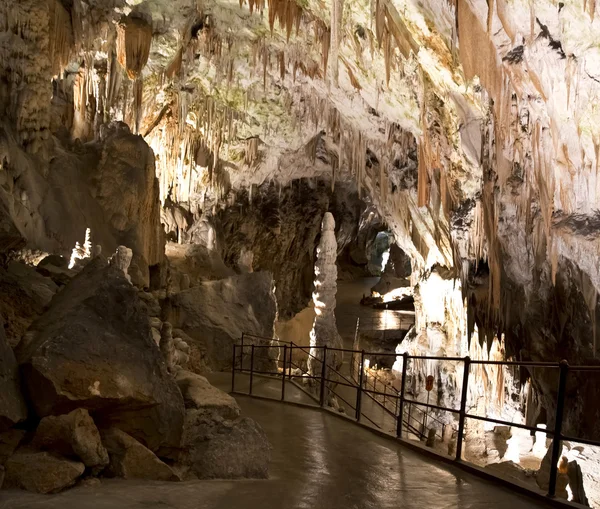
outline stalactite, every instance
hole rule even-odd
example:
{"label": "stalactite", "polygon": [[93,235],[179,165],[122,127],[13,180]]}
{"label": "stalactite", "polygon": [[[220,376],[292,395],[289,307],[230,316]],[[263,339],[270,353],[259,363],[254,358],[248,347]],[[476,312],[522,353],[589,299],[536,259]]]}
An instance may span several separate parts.
{"label": "stalactite", "polygon": [[172,79],[176,76],[179,75],[182,69],[183,55],[183,48],[179,48],[174,57],[167,67],[164,74],[168,79]]}
{"label": "stalactite", "polygon": [[339,85],[339,52],[342,40],[342,24],[344,0],[332,0],[331,5],[331,21],[330,44],[330,48],[333,86],[338,87]]}
{"label": "stalactite", "polygon": [[259,156],[259,143],[260,141],[258,137],[253,137],[246,140],[245,158],[244,161],[246,165],[251,166],[258,160]]}
{"label": "stalactite", "polygon": [[277,20],[281,29],[285,29],[288,42],[294,25],[298,34],[300,21],[303,14],[303,8],[297,4],[295,0],[268,0],[269,22],[270,30],[273,32],[275,21]]}
{"label": "stalactite", "polygon": [[52,74],[55,76],[61,73],[69,62],[71,53],[74,46],[73,30],[70,13],[67,11],[59,0],[48,0],[50,26],[49,27],[49,52],[52,70]]}
{"label": "stalactite", "polygon": [[344,64],[350,80],[350,82],[354,89],[358,91],[362,90],[362,87],[355,76],[349,63],[344,57],[340,55],[340,59]]}
{"label": "stalactite", "polygon": [[133,106],[134,128],[134,134],[138,134],[139,132],[143,114],[143,103],[142,99],[143,95],[143,81],[140,77],[134,81],[133,86]]}
{"label": "stalactite", "polygon": [[116,48],[118,61],[126,71],[130,79],[134,80],[139,77],[148,60],[152,38],[152,26],[142,18],[129,15],[121,19],[117,28],[117,41]]}

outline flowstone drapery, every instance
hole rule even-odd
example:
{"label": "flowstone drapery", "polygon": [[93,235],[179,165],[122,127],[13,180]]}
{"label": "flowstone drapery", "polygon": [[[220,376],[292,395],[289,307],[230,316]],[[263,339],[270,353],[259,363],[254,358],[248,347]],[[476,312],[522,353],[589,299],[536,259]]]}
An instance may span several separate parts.
{"label": "flowstone drapery", "polygon": [[[310,335],[311,355],[308,361],[308,367],[311,375],[319,375],[322,368],[323,349],[315,348],[325,346],[335,348],[342,348],[342,340],[337,330],[335,314],[337,286],[337,268],[336,264],[337,252],[337,243],[335,235],[335,221],[331,212],[325,212],[321,227],[321,238],[317,250],[317,260],[315,264],[315,274],[314,289],[312,297],[316,314]],[[340,352],[327,352],[327,365],[338,368],[342,359]]]}

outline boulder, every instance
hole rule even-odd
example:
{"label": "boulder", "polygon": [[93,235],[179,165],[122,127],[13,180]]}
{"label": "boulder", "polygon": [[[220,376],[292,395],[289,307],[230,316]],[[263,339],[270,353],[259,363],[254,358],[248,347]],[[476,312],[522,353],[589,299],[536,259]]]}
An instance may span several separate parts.
{"label": "boulder", "polygon": [[201,411],[195,410],[188,410],[186,414],[186,423],[183,444],[184,451],[180,464],[185,465],[185,477],[202,479],[267,478],[271,451],[271,447],[266,435],[260,426],[250,418],[241,418],[234,421],[219,419],[214,420]]}
{"label": "boulder", "polygon": [[21,443],[26,434],[26,431],[14,428],[12,428],[0,434],[0,465],[4,465]]}
{"label": "boulder", "polygon": [[160,460],[155,454],[129,435],[126,433],[116,428],[111,428],[102,432],[102,438],[110,456],[110,463],[107,469],[108,475],[130,479],[140,479],[170,481],[178,479],[170,467]]}
{"label": "boulder", "polygon": [[20,387],[18,366],[12,349],[7,342],[5,334],[3,321],[0,316],[0,432],[23,420],[27,417],[27,408]]}
{"label": "boulder", "polygon": [[[551,460],[553,445],[552,441],[541,463],[540,468],[536,474],[536,482],[538,486],[542,491],[546,492],[549,486],[551,467]],[[560,498],[566,499],[569,497],[566,489],[569,482],[568,473],[568,461],[566,457],[562,456],[559,463],[556,479],[556,496]]]}
{"label": "boulder", "polygon": [[[243,333],[256,335],[265,338],[272,338],[274,334],[274,322],[276,314],[276,303],[273,292],[273,283],[272,274],[265,272],[254,272],[214,281],[204,281],[193,287],[175,294],[168,299],[163,310],[167,316],[162,317],[173,324],[174,328],[182,329],[192,340],[191,349],[195,347],[205,349],[211,362],[210,367],[219,370],[231,367],[233,343],[238,343]],[[274,370],[277,351],[265,348],[257,350],[255,357],[255,369]],[[269,340],[247,336],[245,343],[269,345]]]}
{"label": "boulder", "polygon": [[[166,244],[165,252],[170,264],[170,268],[172,288],[175,291],[184,290],[196,285],[203,281],[210,280],[216,280],[233,276],[235,273],[232,269],[226,266],[216,250],[211,250],[204,246],[196,244],[181,244],[170,242]],[[188,285],[182,284],[185,278],[182,276],[188,276]]]}
{"label": "boulder", "polygon": [[567,474],[572,495],[572,502],[583,505],[589,508],[590,506],[585,490],[582,470],[577,461],[569,461],[567,467]]}
{"label": "boulder", "polygon": [[181,329],[173,329],[173,337],[178,338],[185,342],[189,347],[187,369],[195,373],[203,374],[211,371],[208,365],[210,361],[207,357],[207,353],[205,347],[194,340]]}
{"label": "boulder", "polygon": [[31,445],[39,449],[53,451],[67,457],[77,456],[87,467],[93,467],[100,469],[107,465],[109,460],[108,454],[101,441],[100,434],[87,410],[79,408],[65,415],[44,417],[39,424]]}
{"label": "boulder", "polygon": [[139,298],[146,304],[148,315],[151,317],[159,317],[161,313],[161,309],[160,304],[157,298],[151,293],[143,291],[140,291],[138,294]]}
{"label": "boulder", "polygon": [[73,485],[84,472],[85,468],[83,463],[70,460],[48,452],[41,452],[34,449],[23,448],[18,450],[5,464],[5,471],[4,488],[19,488],[38,493],[55,493]]}
{"label": "boulder", "polygon": [[210,414],[213,418],[217,416],[226,419],[235,419],[239,417],[240,413],[240,409],[235,399],[228,394],[211,385],[205,377],[183,370],[179,370],[176,375],[176,380],[184,399],[186,409],[190,409],[201,410]]}
{"label": "boulder", "polygon": [[41,263],[36,267],[36,271],[41,275],[45,277],[50,278],[55,284],[63,286],[69,283],[72,277],[76,274],[75,270],[68,269],[67,267],[58,267],[49,262],[42,265],[43,259]]}
{"label": "boulder", "polygon": [[68,413],[77,408],[84,408],[92,412],[99,427],[107,427],[114,424],[153,450],[177,448],[180,442],[184,415],[183,398],[173,378],[168,374],[159,350],[152,338],[145,306],[138,297],[138,292],[127,280],[122,271],[113,266],[108,266],[102,257],[96,257],[55,297],[47,312],[35,322],[17,350],[18,357],[32,406],[39,417]]}
{"label": "boulder", "polygon": [[58,286],[49,278],[38,273],[34,267],[18,262],[10,262],[6,268],[0,268],[0,316],[4,317],[7,339],[10,346],[15,347],[31,323],[45,311],[54,295],[58,290]]}
{"label": "boulder", "polygon": [[26,244],[26,238],[17,225],[11,216],[10,209],[10,199],[13,197],[3,192],[0,195],[0,253],[19,248]]}
{"label": "boulder", "polygon": [[176,376],[178,385],[183,395],[186,406],[186,414],[181,451],[176,469],[183,479],[206,478],[267,478],[270,456],[270,445],[265,434],[258,424],[248,418],[240,418],[240,409],[234,398],[210,384],[206,378],[181,369]]}
{"label": "boulder", "polygon": [[486,465],[484,469],[491,474],[504,479],[521,484],[525,484],[530,486],[530,489],[535,489],[535,480],[532,472],[511,461],[503,461],[505,462],[494,463]]}

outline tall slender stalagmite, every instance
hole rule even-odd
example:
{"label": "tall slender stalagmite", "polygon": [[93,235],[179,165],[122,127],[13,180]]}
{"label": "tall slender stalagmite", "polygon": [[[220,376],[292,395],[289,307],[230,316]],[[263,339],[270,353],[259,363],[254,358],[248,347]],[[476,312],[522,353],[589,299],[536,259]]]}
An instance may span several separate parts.
{"label": "tall slender stalagmite", "polygon": [[[326,346],[336,348],[342,348],[342,340],[337,330],[335,314],[337,286],[337,268],[336,264],[337,252],[337,243],[335,235],[335,221],[331,212],[325,212],[321,227],[321,238],[317,250],[317,260],[315,264],[315,274],[314,289],[312,297],[316,315],[310,335],[311,354],[308,364],[310,375],[319,375],[321,368],[321,360],[323,356],[323,350],[315,348]],[[327,364],[336,368],[341,364],[341,354],[332,352],[327,354]]]}

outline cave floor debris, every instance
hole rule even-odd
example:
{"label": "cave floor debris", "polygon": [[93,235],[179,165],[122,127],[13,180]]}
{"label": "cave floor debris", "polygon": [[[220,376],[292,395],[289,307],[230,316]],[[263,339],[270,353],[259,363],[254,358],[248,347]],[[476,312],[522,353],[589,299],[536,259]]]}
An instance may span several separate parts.
{"label": "cave floor debris", "polygon": [[[515,509],[547,506],[450,466],[438,464],[362,428],[317,410],[240,396],[239,402],[244,414],[256,419],[265,429],[274,448],[269,480],[215,481],[201,481],[177,483],[163,482],[104,480],[96,484],[75,488],[57,495],[39,495],[16,491],[0,491],[0,509],[63,509],[67,507],[82,509],[138,509],[156,507],[179,509],[286,508],[332,509],[337,508],[422,508]],[[219,383],[226,389],[226,377],[222,376]]]}

